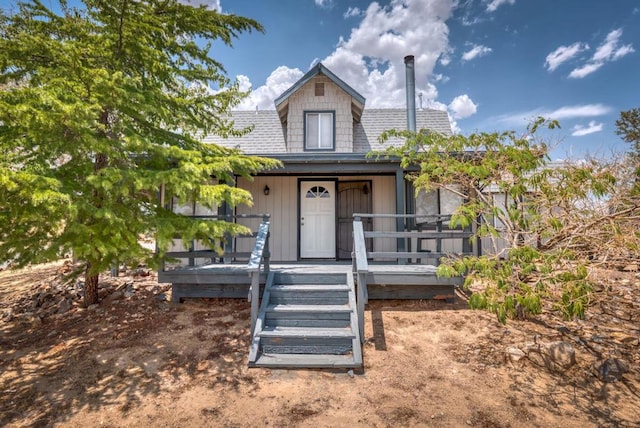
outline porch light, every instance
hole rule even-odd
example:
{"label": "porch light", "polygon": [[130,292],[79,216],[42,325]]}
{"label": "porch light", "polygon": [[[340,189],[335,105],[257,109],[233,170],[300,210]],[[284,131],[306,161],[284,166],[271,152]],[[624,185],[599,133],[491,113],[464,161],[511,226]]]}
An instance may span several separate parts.
{"label": "porch light", "polygon": [[264,190],[263,188],[263,192],[265,196],[270,194],[270,187],[269,189],[268,185],[265,185]]}

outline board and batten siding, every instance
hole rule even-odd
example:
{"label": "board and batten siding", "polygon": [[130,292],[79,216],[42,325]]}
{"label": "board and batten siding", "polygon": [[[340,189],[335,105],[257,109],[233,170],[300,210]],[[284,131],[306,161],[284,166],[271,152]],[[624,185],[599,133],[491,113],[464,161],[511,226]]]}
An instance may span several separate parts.
{"label": "board and batten siding", "polygon": [[[394,214],[396,211],[396,191],[395,176],[372,176],[373,204],[373,214]],[[394,238],[375,238],[373,244],[373,252],[389,252],[396,251],[398,241]],[[391,232],[396,231],[396,220],[393,218],[373,218],[373,230],[380,231]]]}
{"label": "board and batten siding", "polygon": [[[279,176],[260,176],[251,181],[244,178],[238,178],[237,186],[250,192],[253,197],[253,207],[243,205],[236,207],[236,214],[270,214],[270,237],[269,241],[271,256],[271,261],[297,261],[297,226],[298,222],[297,213],[297,177]],[[253,250],[251,240],[238,240],[237,251],[243,252]],[[261,219],[238,219],[238,222],[249,227],[256,231]],[[269,195],[264,195],[264,187],[269,186]]]}

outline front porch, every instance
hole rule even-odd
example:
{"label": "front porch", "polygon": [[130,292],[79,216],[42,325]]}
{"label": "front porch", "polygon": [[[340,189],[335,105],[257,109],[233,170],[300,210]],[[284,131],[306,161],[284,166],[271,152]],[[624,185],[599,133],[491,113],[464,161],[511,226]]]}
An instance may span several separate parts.
{"label": "front porch", "polygon": [[[331,367],[354,368],[363,367],[361,346],[364,335],[364,309],[369,299],[442,299],[453,303],[455,287],[462,283],[463,278],[444,278],[436,276],[436,268],[445,240],[461,240],[461,248],[470,249],[471,232],[463,230],[443,230],[443,224],[450,217],[437,215],[423,222],[423,230],[393,232],[364,230],[362,217],[394,217],[399,222],[416,216],[398,215],[354,214],[352,263],[326,260],[271,264],[269,246],[269,217],[264,215],[258,231],[247,236],[256,239],[251,254],[235,252],[232,245],[222,256],[210,250],[196,250],[169,253],[168,256],[187,258],[189,266],[159,271],[158,281],[172,283],[172,300],[177,303],[186,298],[247,298],[251,303],[251,323],[252,343],[249,355],[249,367]],[[397,241],[397,251],[372,252],[366,240],[389,239]],[[199,266],[194,262],[198,260],[209,260]],[[426,260],[435,264],[422,263]]]}

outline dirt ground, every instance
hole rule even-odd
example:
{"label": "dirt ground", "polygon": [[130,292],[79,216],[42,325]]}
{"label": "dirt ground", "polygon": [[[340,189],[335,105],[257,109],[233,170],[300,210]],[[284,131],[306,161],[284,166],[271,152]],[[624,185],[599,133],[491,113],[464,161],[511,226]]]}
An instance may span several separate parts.
{"label": "dirt ground", "polygon": [[[62,285],[60,278],[70,263],[59,262],[16,271],[0,271],[0,426],[16,427],[37,426],[187,427],[196,426],[227,427],[263,426],[366,427],[407,426],[458,427],[640,427],[640,276],[633,272],[598,272],[600,285],[586,320],[567,322],[550,313],[534,321],[512,321],[503,326],[489,313],[468,310],[463,293],[454,305],[436,301],[374,301],[367,307],[363,371],[248,369],[249,329],[249,304],[242,300],[198,299],[172,305],[168,286],[157,283],[154,274],[142,268],[115,278],[103,277],[100,304],[86,309],[80,306],[80,284]],[[575,351],[575,364],[551,371],[530,349],[560,340]]]}

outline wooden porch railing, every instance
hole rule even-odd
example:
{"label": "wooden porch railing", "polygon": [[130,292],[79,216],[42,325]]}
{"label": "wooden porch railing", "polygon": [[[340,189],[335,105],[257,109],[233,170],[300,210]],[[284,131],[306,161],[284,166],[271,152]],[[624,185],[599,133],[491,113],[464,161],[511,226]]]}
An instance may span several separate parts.
{"label": "wooden porch railing", "polygon": [[[405,264],[413,260],[421,261],[425,258],[435,258],[436,265],[440,258],[452,253],[443,251],[442,240],[462,240],[462,250],[459,254],[472,255],[470,239],[473,235],[472,230],[443,230],[444,222],[451,220],[451,215],[422,215],[408,214],[404,215],[390,214],[368,214],[354,213],[353,236],[354,240],[352,258],[352,267],[356,280],[356,304],[358,313],[360,336],[362,341],[364,337],[364,309],[368,301],[367,277],[369,273],[369,259],[395,259],[398,264]],[[363,225],[362,218],[391,218],[396,219],[396,224],[400,223],[397,219],[404,219],[405,229],[409,229],[408,224],[416,228],[412,230],[392,231],[365,231]],[[366,239],[375,239],[378,238],[397,238],[399,248],[413,248],[406,245],[406,240],[416,239],[416,251],[367,251]],[[435,241],[435,252],[425,252],[421,247],[424,240]],[[418,218],[421,222],[415,222]]]}
{"label": "wooden porch railing", "polygon": [[353,225],[354,245],[354,250],[352,258],[353,271],[356,278],[356,304],[359,326],[360,340],[364,343],[364,310],[365,306],[368,302],[368,294],[366,276],[369,271],[363,226],[361,220],[356,220]]}
{"label": "wooden porch railing", "polygon": [[251,284],[249,292],[248,299],[251,304],[251,334],[254,334],[258,316],[260,295],[260,276],[261,266],[264,261],[264,271],[268,274],[270,269],[269,262],[269,227],[270,223],[263,221],[260,226],[257,235],[255,244],[247,267],[251,280]]}
{"label": "wooden porch railing", "polygon": [[[195,250],[195,241],[190,241],[188,250],[180,251],[170,251],[165,254],[165,259],[173,259],[186,258],[188,261],[188,266],[195,266],[195,260],[199,258],[204,258],[209,259],[209,264],[220,263],[228,264],[236,262],[243,262],[249,260],[253,254],[252,252],[245,252],[237,251],[237,241],[241,239],[249,239],[258,238],[259,230],[245,235],[231,236],[225,236],[222,246],[224,250],[223,254],[211,249]],[[235,215],[195,215],[190,217],[198,219],[211,220],[225,220],[231,222],[236,222],[240,219],[260,219],[262,224],[270,222],[270,214],[237,214]],[[268,267],[270,254],[267,247],[267,251],[264,255]],[[163,260],[160,267],[160,271],[166,271],[165,260]],[[179,234],[175,238],[179,239]]]}

